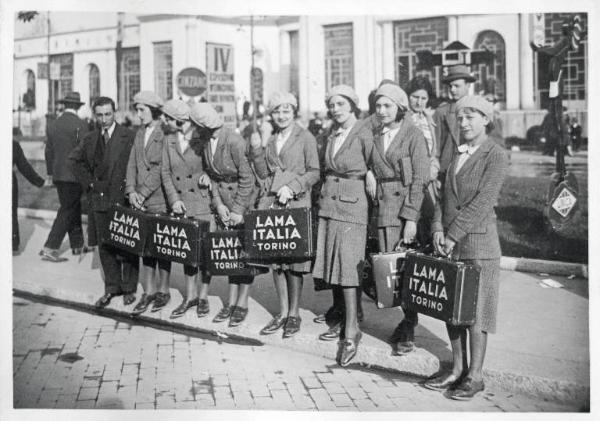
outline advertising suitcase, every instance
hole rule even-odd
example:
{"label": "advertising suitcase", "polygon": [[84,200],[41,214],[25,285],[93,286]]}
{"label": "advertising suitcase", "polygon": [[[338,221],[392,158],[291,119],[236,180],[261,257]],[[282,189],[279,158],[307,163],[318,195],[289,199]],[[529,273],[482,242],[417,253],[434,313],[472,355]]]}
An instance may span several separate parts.
{"label": "advertising suitcase", "polygon": [[314,238],[312,218],[312,212],[310,208],[286,208],[280,209],[273,208],[262,210],[252,210],[247,212],[244,217],[245,221],[244,249],[250,261],[290,262],[307,260],[314,257]]}
{"label": "advertising suitcase", "polygon": [[475,322],[480,270],[478,266],[454,261],[444,258],[429,256],[418,253],[407,253],[401,295],[403,308],[413,310],[453,325],[471,325]]}
{"label": "advertising suitcase", "polygon": [[254,265],[250,265],[245,261],[243,247],[243,242],[244,230],[231,229],[229,230],[223,230],[207,233],[205,237],[205,260],[207,272],[211,275],[220,276],[255,276],[269,271],[268,266]]}
{"label": "advertising suitcase", "polygon": [[373,280],[376,298],[376,304],[378,308],[383,308],[396,307],[401,305],[401,295],[402,275],[407,252],[406,250],[400,250],[391,252],[375,253],[370,255],[372,267]]}
{"label": "advertising suitcase", "polygon": [[118,204],[116,204],[110,207],[108,224],[102,228],[102,242],[116,248],[142,257],[145,256],[145,246],[147,241],[148,229],[148,213]]}
{"label": "advertising suitcase", "polygon": [[195,267],[200,266],[202,262],[202,238],[209,230],[209,222],[191,218],[154,214],[149,217],[147,249],[147,255],[153,257],[183,264]]}

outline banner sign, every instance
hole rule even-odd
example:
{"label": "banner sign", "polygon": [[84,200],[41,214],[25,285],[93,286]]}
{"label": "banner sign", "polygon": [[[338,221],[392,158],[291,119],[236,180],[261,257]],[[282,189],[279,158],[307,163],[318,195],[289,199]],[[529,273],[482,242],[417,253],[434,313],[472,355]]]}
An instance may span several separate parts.
{"label": "banner sign", "polygon": [[233,46],[225,44],[206,43],[207,83],[207,100],[221,115],[226,126],[235,129],[237,124],[236,109],[236,102],[234,78],[234,59]]}
{"label": "banner sign", "polygon": [[122,250],[141,256],[143,256],[147,230],[147,214],[141,211],[119,205],[115,205],[111,208],[109,221],[102,239],[106,243]]}
{"label": "banner sign", "polygon": [[209,226],[209,222],[188,218],[178,218],[169,216],[153,215],[150,222],[148,245],[148,254],[153,257],[172,261],[195,267],[199,265],[199,258],[201,251],[201,240],[203,233],[208,232]]}
{"label": "banner sign", "polygon": [[257,267],[249,265],[242,259],[243,251],[243,243],[242,238],[244,233],[243,230],[226,230],[208,233],[206,239],[207,243],[205,248],[206,252],[207,272],[213,275],[234,276],[253,275],[268,272],[268,268]]}

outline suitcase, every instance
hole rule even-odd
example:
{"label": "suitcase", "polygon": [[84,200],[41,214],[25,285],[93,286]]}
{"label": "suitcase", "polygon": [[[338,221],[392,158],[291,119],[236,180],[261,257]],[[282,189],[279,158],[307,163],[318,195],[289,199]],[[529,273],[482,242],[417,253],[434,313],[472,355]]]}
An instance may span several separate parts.
{"label": "suitcase", "polygon": [[116,204],[110,207],[108,224],[102,228],[103,233],[101,238],[103,243],[124,251],[143,257],[145,256],[145,246],[147,241],[148,229],[148,214],[142,211],[127,207],[120,204]]}
{"label": "suitcase", "polygon": [[452,325],[471,325],[475,322],[480,270],[478,266],[450,260],[446,258],[435,257],[417,253],[407,253],[401,295],[403,308],[413,310],[440,320]]}
{"label": "suitcase", "polygon": [[370,254],[372,268],[373,284],[375,292],[375,300],[378,308],[387,308],[401,306],[401,292],[403,267],[407,253],[406,249],[397,251]]}
{"label": "suitcase", "polygon": [[312,212],[310,208],[285,208],[279,209],[272,208],[261,210],[250,210],[244,215],[245,222],[244,249],[249,261],[290,262],[307,260],[314,257],[314,235]]}
{"label": "suitcase", "polygon": [[250,265],[244,260],[243,243],[244,230],[232,229],[229,230],[223,230],[207,233],[205,237],[205,256],[206,270],[210,275],[221,276],[254,276],[270,271],[267,266]]}
{"label": "suitcase", "polygon": [[202,266],[202,238],[209,230],[209,222],[185,217],[178,217],[167,215],[153,214],[149,218],[147,249],[147,255],[153,257],[179,263],[186,265],[195,267]]}

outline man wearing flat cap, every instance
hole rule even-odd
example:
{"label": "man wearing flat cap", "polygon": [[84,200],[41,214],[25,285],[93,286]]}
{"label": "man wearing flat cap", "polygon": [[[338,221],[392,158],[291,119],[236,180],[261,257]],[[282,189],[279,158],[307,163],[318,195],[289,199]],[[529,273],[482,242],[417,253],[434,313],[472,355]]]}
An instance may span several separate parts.
{"label": "man wearing flat cap", "polygon": [[84,190],[88,192],[90,200],[90,211],[87,219],[95,223],[88,223],[88,244],[98,243],[99,256],[104,276],[105,294],[124,295],[124,301],[132,302],[138,281],[139,260],[137,256],[116,249],[102,243],[102,235],[109,221],[109,209],[114,204],[126,205],[124,192],[127,163],[134,139],[134,133],[115,122],[115,103],[110,97],[99,97],[94,102],[92,109],[100,128],[89,132],[72,152],[69,157],[73,170]]}
{"label": "man wearing flat cap", "polygon": [[82,189],[68,162],[69,155],[81,140],[87,131],[87,125],[78,117],[77,111],[82,105],[79,93],[75,92],[69,92],[59,101],[65,105],[65,112],[59,117],[48,125],[45,157],[48,175],[56,187],[59,201],[59,208],[46,242],[43,248],[39,253],[43,260],[54,262],[61,262],[68,259],[59,256],[58,251],[66,234],[68,234],[71,248],[74,255],[78,255],[88,250],[84,245],[81,216],[81,201]]}
{"label": "man wearing flat cap", "polygon": [[440,163],[439,178],[442,184],[449,165],[457,151],[459,144],[459,126],[456,119],[456,102],[462,98],[469,94],[470,85],[475,79],[467,66],[462,64],[449,67],[447,75],[442,79],[443,83],[447,85],[450,102],[442,105],[437,108],[433,117],[436,129],[435,137],[439,139],[437,147],[437,158]]}

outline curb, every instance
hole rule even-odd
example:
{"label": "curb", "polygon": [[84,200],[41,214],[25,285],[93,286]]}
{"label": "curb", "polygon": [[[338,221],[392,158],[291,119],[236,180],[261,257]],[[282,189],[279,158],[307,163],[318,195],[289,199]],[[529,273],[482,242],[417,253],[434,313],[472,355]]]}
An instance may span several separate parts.
{"label": "curb", "polygon": [[[569,276],[574,275],[579,278],[588,279],[588,265],[566,262],[535,259],[521,258],[502,256],[500,262],[500,269],[507,270],[532,273],[545,273],[551,275]],[[52,220],[56,218],[56,211],[25,208],[18,208],[18,216],[36,219]],[[82,214],[82,222],[87,223],[88,219],[86,214]]]}
{"label": "curb", "polygon": [[[109,308],[99,310],[94,307],[94,298],[92,294],[74,293],[53,288],[49,288],[30,283],[23,283],[18,287],[13,287],[13,292],[18,295],[36,298],[94,312],[107,317],[116,315],[131,318],[133,322],[141,322],[151,326],[165,327],[186,332],[195,332],[214,336],[221,340],[228,339],[253,343],[257,345],[266,344],[335,360],[338,343],[318,341],[314,335],[300,334],[293,338],[284,340],[278,335],[262,336],[257,333],[261,327],[249,323],[233,328],[214,329],[198,326],[206,323],[207,319],[198,319],[189,313],[175,321],[166,317],[166,312],[148,313],[132,318],[129,310],[124,307],[121,300],[115,300]],[[491,386],[507,391],[578,406],[583,409],[590,406],[590,387],[581,384],[485,368],[484,375],[487,383]],[[439,360],[423,348],[419,348],[413,353],[403,357],[391,357],[389,345],[366,334],[365,338],[352,364],[389,371],[411,377],[417,382],[438,372],[441,367]],[[217,297],[209,297],[212,301]]]}

